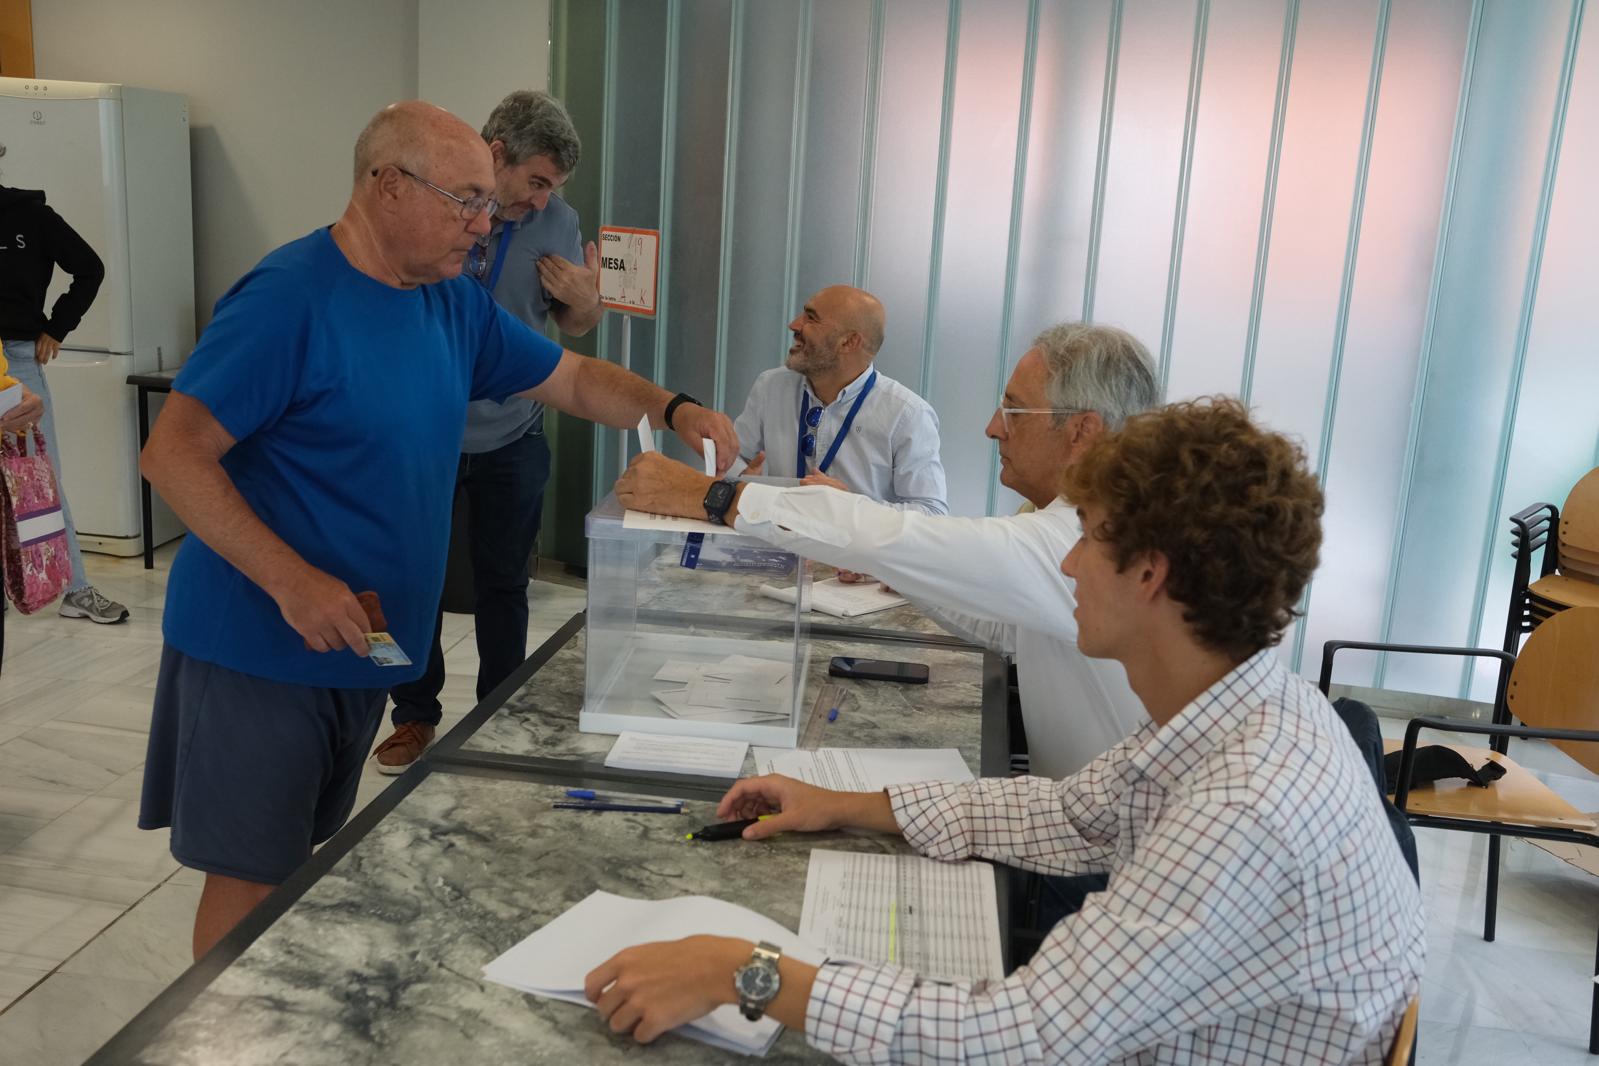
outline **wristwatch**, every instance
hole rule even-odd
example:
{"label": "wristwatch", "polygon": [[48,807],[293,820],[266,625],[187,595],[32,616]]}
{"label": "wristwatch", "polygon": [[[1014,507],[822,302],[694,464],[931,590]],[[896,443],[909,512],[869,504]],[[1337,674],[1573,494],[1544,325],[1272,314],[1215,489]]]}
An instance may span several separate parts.
{"label": "wristwatch", "polygon": [[725,517],[733,502],[737,486],[733,481],[719,480],[713,482],[704,499],[703,506],[707,516],[707,520],[717,524],[725,524]]}
{"label": "wristwatch", "polygon": [[750,960],[736,970],[733,976],[735,990],[739,997],[740,1010],[748,1020],[757,1021],[762,1018],[767,1007],[780,990],[780,976],[778,967],[781,951],[778,946],[763,941],[757,944]]}
{"label": "wristwatch", "polygon": [[667,429],[673,429],[673,417],[678,407],[686,403],[698,406],[703,406],[698,400],[686,393],[679,392],[670,400],[665,409],[663,419]]}

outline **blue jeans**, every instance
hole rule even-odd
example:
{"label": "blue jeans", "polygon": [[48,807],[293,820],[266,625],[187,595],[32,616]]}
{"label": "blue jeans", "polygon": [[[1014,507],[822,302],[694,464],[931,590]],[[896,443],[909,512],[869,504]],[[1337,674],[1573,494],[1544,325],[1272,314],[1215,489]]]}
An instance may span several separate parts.
{"label": "blue jeans", "polygon": [[[550,474],[550,450],[543,432],[530,434],[490,452],[460,456],[456,488],[467,492],[474,591],[474,612],[479,663],[476,696],[481,700],[526,660],[528,563],[539,533],[543,494]],[[426,670],[419,680],[394,687],[390,693],[395,703],[392,719],[396,726],[413,721],[437,726],[443,716],[439,696],[445,679],[441,610],[438,614]]]}
{"label": "blue jeans", "polygon": [[72,571],[67,592],[74,592],[89,586],[62,477],[58,453],[58,442],[53,419],[53,406],[43,368],[35,361],[35,341],[4,340],[4,354],[9,364],[9,374],[41,398],[45,407],[40,427],[46,440],[49,459],[56,478]]}

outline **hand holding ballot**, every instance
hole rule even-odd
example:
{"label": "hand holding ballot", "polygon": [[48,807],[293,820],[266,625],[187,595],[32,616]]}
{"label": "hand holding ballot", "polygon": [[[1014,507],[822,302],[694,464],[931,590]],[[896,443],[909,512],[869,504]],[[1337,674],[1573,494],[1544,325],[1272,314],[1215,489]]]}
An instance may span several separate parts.
{"label": "hand holding ballot", "polygon": [[717,457],[716,476],[726,472],[738,455],[738,438],[732,421],[723,413],[685,402],[678,406],[673,413],[672,430],[698,455],[704,455],[703,441],[708,439],[714,443]]}
{"label": "hand holding ballot", "polygon": [[[656,451],[637,455],[616,484],[616,492],[619,502],[628,509],[652,514],[690,518],[705,518],[703,500],[714,479],[682,463],[672,460]],[[724,460],[729,461],[738,454],[736,437],[726,448],[719,439],[716,443],[719,467]],[[681,426],[686,405],[677,412],[676,424]]]}

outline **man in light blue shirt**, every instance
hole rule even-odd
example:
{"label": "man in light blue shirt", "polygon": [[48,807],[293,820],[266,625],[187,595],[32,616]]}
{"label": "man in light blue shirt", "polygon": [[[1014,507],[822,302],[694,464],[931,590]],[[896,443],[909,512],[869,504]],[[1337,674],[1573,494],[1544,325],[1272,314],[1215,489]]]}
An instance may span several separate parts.
{"label": "man in light blue shirt", "polygon": [[753,460],[764,453],[764,472],[774,476],[807,478],[898,507],[935,515],[948,514],[937,417],[930,405],[913,391],[876,370],[871,364],[884,339],[885,312],[878,298],[856,287],[831,285],[812,296],[788,327],[795,338],[784,367],[764,372],[753,385],[745,409],[736,422],[742,457]]}
{"label": "man in light blue shirt", "polygon": [[[511,93],[493,110],[481,133],[493,157],[498,208],[490,229],[470,249],[463,272],[487,288],[497,303],[535,330],[544,330],[548,318],[574,337],[589,332],[600,319],[596,246],[582,243],[577,212],[556,194],[579,162],[581,143],[564,106],[547,93],[523,90]],[[550,473],[551,454],[543,429],[543,406],[520,396],[503,401],[479,400],[469,405],[457,472],[457,491],[467,493],[478,663],[477,695],[480,700],[526,659],[528,565],[539,532],[543,493]],[[441,692],[445,678],[439,613],[424,675],[392,689],[394,732],[374,752],[380,772],[400,774],[427,749],[442,718]]]}

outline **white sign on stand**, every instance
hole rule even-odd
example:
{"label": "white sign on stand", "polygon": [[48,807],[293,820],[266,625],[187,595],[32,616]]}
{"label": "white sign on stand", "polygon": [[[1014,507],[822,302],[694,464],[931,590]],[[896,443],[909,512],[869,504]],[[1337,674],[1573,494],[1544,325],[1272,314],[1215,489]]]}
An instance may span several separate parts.
{"label": "white sign on stand", "polygon": [[[599,231],[600,297],[604,306],[624,313],[621,327],[620,366],[630,370],[631,317],[637,315],[653,317],[656,311],[659,247],[659,231],[624,227],[602,226]],[[628,434],[625,429],[620,435],[619,470],[625,471],[628,460]]]}

